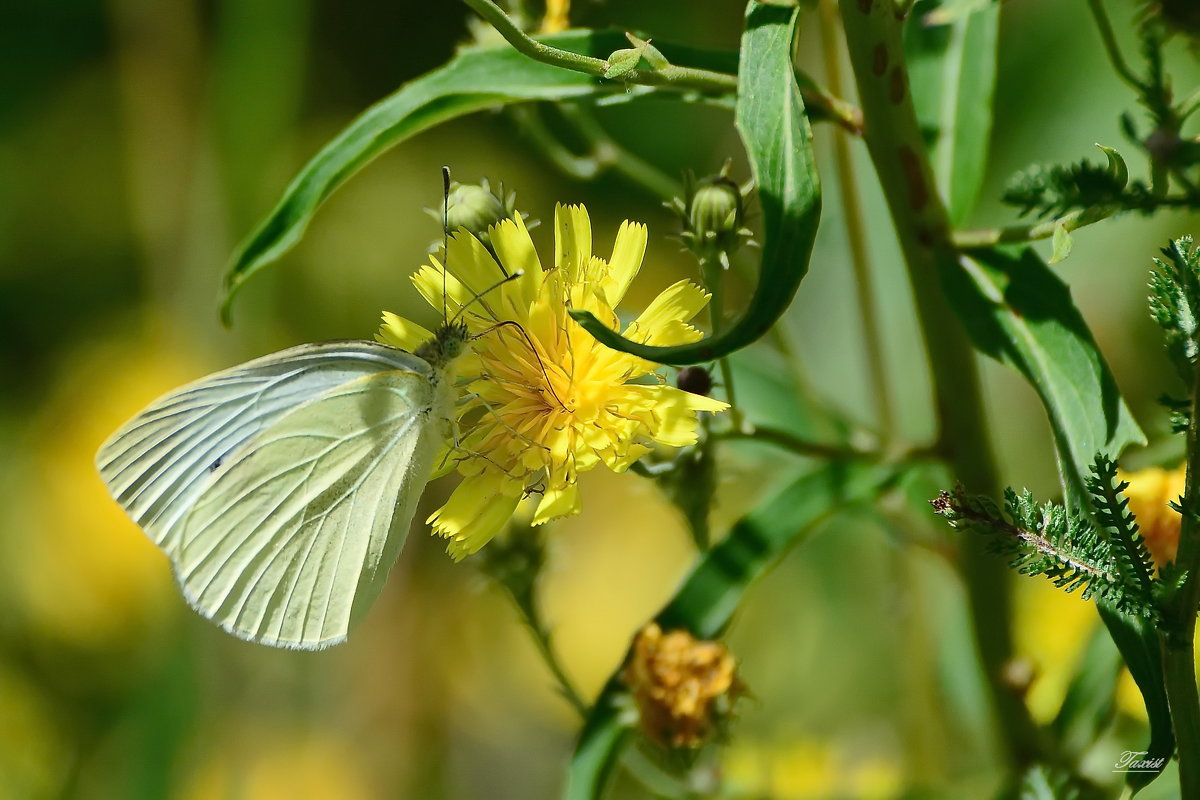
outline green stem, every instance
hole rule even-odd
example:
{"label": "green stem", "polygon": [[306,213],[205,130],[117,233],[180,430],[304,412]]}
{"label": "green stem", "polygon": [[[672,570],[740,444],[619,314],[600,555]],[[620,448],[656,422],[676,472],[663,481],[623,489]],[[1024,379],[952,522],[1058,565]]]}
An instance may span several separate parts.
{"label": "green stem", "polygon": [[[602,78],[609,66],[605,60],[591,57],[547,45],[527,35],[491,0],[465,0],[463,1],[494,27],[516,50],[538,61]],[[669,65],[657,70],[631,70],[621,75],[620,80],[626,83],[653,86],[665,86],[678,89],[724,94],[735,92],[737,87],[737,76],[707,70]]]}
{"label": "green stem", "polygon": [[559,691],[564,698],[581,717],[586,719],[590,707],[566,672],[553,647],[551,634],[537,609],[536,592],[524,592],[519,595],[502,582],[530,633],[539,654],[557,683]]}
{"label": "green stem", "polygon": [[[494,27],[516,50],[538,61],[602,78],[610,66],[605,60],[587,56],[547,45],[529,36],[491,0],[462,0]],[[668,65],[661,68],[650,70],[633,69],[620,75],[617,80],[630,84],[667,87],[685,91],[697,91],[714,94],[730,94],[737,90],[737,76],[708,70]],[[798,72],[797,79],[806,104],[818,109],[839,126],[857,135],[861,133],[862,121],[858,109],[841,99],[825,92],[808,76]]]}
{"label": "green stem", "polygon": [[[939,287],[942,273],[959,269],[957,251],[951,239],[948,214],[938,194],[911,98],[900,25],[892,0],[840,0],[844,29],[864,117],[864,137],[890,211],[908,271],[934,383],[935,400],[940,429],[934,449],[949,462],[962,482],[977,491],[994,492],[997,483],[990,444],[986,436],[978,369],[973,352],[960,325]],[[963,566],[976,639],[1009,762],[1015,769],[1036,761],[1042,753],[1037,728],[1021,698],[1005,686],[1003,672],[1013,653],[1007,569],[1002,561],[985,552],[982,537],[964,539]]]}
{"label": "green stem", "polygon": [[[722,264],[714,260],[710,259],[701,263],[701,268],[705,285],[711,296],[708,305],[711,333],[714,337],[722,334],[723,322],[724,296],[723,292],[724,270]],[[726,401],[730,404],[729,417],[731,427],[735,430],[741,430],[744,425],[743,415],[737,405],[732,370],[727,356],[717,360],[726,396]]]}
{"label": "green stem", "polygon": [[754,426],[714,434],[714,438],[720,440],[747,440],[764,442],[801,456],[830,460],[847,460],[876,461],[882,459],[882,453],[876,450],[864,450],[810,441],[796,436],[786,431],[766,426]]}
{"label": "green stem", "polygon": [[1123,209],[1113,206],[1103,206],[1071,212],[1056,219],[1031,224],[997,228],[954,231],[952,235],[953,245],[962,252],[968,252],[989,249],[999,244],[1022,243],[1051,238],[1059,225],[1069,232],[1106,219]]}
{"label": "green stem", "polygon": [[1164,678],[1170,712],[1176,739],[1180,778],[1181,797],[1190,800],[1200,800],[1200,693],[1197,689],[1194,644],[1197,620],[1197,610],[1200,606],[1200,520],[1196,512],[1200,499],[1200,368],[1196,368],[1192,389],[1192,420],[1187,433],[1188,459],[1178,552],[1176,564],[1187,574],[1183,584],[1167,599],[1164,623],[1160,636],[1164,661]]}
{"label": "green stem", "polygon": [[1123,58],[1116,40],[1113,28],[1105,10],[1102,0],[1087,0],[1089,9],[1093,17],[1102,41],[1106,53],[1113,67],[1121,79],[1140,94],[1146,92],[1147,88],[1143,83],[1133,72]]}
{"label": "green stem", "polygon": [[604,129],[587,106],[576,104],[564,104],[554,107],[577,135],[588,145],[592,157],[602,169],[610,169],[643,188],[660,199],[666,201],[683,194],[683,187],[681,182],[649,162],[635,155],[616,142]]}
{"label": "green stem", "polygon": [[[855,276],[856,294],[865,343],[869,381],[868,390],[874,401],[876,423],[885,442],[890,442],[895,434],[895,417],[888,385],[877,303],[866,244],[867,236],[849,144],[845,136],[835,135],[833,139],[834,157],[844,223],[852,268]],[[820,27],[827,82],[832,92],[840,96],[843,92],[841,57],[835,43],[838,38],[838,20],[836,0],[822,0],[820,10]]]}

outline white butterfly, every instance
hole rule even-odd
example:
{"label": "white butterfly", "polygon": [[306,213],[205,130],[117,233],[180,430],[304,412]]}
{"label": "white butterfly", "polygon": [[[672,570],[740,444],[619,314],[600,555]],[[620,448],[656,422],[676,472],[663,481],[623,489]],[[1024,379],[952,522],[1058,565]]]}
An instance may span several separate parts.
{"label": "white butterfly", "polygon": [[118,430],[97,452],[97,467],[112,496],[170,559],[184,596],[193,608],[239,638],[277,647],[316,649],[339,643],[375,600],[401,548],[436,455],[449,435],[455,395],[448,367],[467,345],[467,327],[451,322],[414,354],[365,340],[301,345],[219,372],[164,395]]}

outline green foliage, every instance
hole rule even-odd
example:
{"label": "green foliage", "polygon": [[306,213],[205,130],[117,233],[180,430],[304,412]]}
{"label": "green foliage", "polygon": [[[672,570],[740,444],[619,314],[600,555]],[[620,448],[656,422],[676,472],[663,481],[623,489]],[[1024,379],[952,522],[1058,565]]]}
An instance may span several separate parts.
{"label": "green foliage", "polygon": [[1030,248],[1017,253],[998,250],[979,253],[974,261],[963,261],[967,268],[943,275],[947,293],[978,350],[1017,369],[1037,391],[1050,420],[1069,506],[1086,509],[1088,502],[1085,481],[1095,452],[1120,453],[1127,445],[1146,441],[1122,399],[1113,377],[1067,287]]}
{"label": "green foliage", "polygon": [[[1197,336],[1200,331],[1200,249],[1194,248],[1192,236],[1184,236],[1161,250],[1166,259],[1154,259],[1157,269],[1151,272],[1149,303],[1151,316],[1163,329],[1167,352],[1178,373],[1188,386],[1192,386],[1195,364],[1200,347]],[[1172,410],[1186,413],[1190,405],[1186,401],[1169,403]]]}
{"label": "green foliage", "polygon": [[1095,596],[1105,600],[1121,611],[1135,616],[1152,617],[1155,613],[1151,589],[1124,569],[1119,548],[1094,528],[1090,521],[1058,504],[1038,505],[1028,491],[1020,495],[1010,488],[1005,491],[1005,505],[1002,512],[990,498],[968,495],[960,486],[952,492],[943,491],[932,503],[934,510],[953,527],[988,537],[992,551],[1009,559],[1009,564],[1021,574],[1032,576],[1044,575],[1056,586],[1070,592],[1080,589],[1083,600]]}
{"label": "green foliage", "polygon": [[922,130],[930,140],[930,159],[940,193],[944,197],[951,222],[961,224],[974,208],[983,184],[993,117],[1000,4],[994,0],[941,0],[935,3],[921,3],[917,10],[922,19],[905,28],[906,61],[910,74],[914,104]]}
{"label": "green foliage", "polygon": [[[228,322],[232,298],[252,274],[277,260],[298,243],[321,204],[352,175],[382,153],[425,129],[467,114],[504,105],[537,100],[562,100],[608,96],[617,101],[635,100],[653,89],[627,95],[623,84],[535,61],[506,45],[465,49],[443,66],[407,84],[360,115],[327,144],[298,172],[277,204],[241,246],[227,271],[222,312]],[[596,55],[611,53],[624,38],[613,31],[598,32],[580,29],[541,38],[544,43],[575,52]],[[727,56],[680,46],[670,48],[680,61],[697,66],[731,67]],[[701,95],[664,92],[663,96],[693,100],[705,100]]]}
{"label": "green foliage", "polygon": [[1118,481],[1116,463],[1104,456],[1098,454],[1093,465],[1092,473],[1087,479],[1087,487],[1092,497],[1092,505],[1100,532],[1109,541],[1118,572],[1129,581],[1137,585],[1144,599],[1152,600],[1154,588],[1154,565],[1152,557],[1144,542],[1135,519],[1128,509],[1128,499],[1121,494],[1129,485],[1127,481]]}
{"label": "green foliage", "polygon": [[757,286],[742,316],[721,334],[690,344],[671,347],[650,346],[625,339],[585,311],[571,312],[576,320],[606,346],[660,363],[680,366],[716,360],[750,344],[765,335],[789,307],[807,270],[820,217],[821,193],[812,147],[812,134],[792,63],[792,46],[800,9],[769,5],[751,1],[748,5],[739,66],[736,122],[754,174],[763,230],[762,257]]}
{"label": "green foliage", "polygon": [[1082,159],[1079,163],[1067,165],[1036,165],[1013,177],[1002,195],[1004,202],[1019,208],[1022,216],[1032,213],[1039,217],[1060,216],[1069,212],[1097,207],[1113,206],[1118,208],[1143,207],[1150,201],[1147,187],[1139,182],[1127,183],[1127,171],[1114,168],[1112,161],[1102,166]]}

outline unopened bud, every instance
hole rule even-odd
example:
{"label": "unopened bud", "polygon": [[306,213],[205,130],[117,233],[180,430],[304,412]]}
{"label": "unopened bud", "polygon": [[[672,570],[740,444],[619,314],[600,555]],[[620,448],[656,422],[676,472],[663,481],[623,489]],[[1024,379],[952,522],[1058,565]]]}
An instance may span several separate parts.
{"label": "unopened bud", "polygon": [[693,182],[689,180],[685,199],[676,199],[668,205],[681,215],[684,229],[681,238],[702,263],[718,262],[728,267],[728,255],[750,239],[752,233],[744,227],[744,201],[739,185],[728,176],[728,162],[719,173]]}
{"label": "unopened bud", "polygon": [[[448,197],[445,220],[447,231],[451,233],[461,228],[467,230],[490,249],[490,228],[505,219],[514,219],[519,212],[515,208],[515,192],[505,193],[501,183],[498,191],[494,191],[487,180],[483,179],[477,184],[452,183]],[[443,209],[426,209],[433,216],[442,222]]]}
{"label": "unopened bud", "polygon": [[680,369],[676,379],[677,388],[696,395],[708,396],[713,388],[713,380],[710,374],[705,368],[697,366],[690,366]]}

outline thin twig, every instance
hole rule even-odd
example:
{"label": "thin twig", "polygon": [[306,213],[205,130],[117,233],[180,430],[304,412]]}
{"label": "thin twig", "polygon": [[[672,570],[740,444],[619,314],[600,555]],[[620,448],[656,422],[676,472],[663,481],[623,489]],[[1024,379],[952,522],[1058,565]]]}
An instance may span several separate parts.
{"label": "thin twig", "polygon": [[967,252],[987,249],[999,244],[1022,243],[1051,238],[1057,228],[1062,227],[1069,232],[1106,219],[1122,209],[1114,206],[1105,206],[1075,211],[1058,218],[1031,224],[985,229],[975,229],[956,231],[952,234],[952,241],[960,251]]}
{"label": "thin twig", "polygon": [[1103,0],[1088,0],[1088,5],[1101,37],[1104,48],[1113,67],[1124,82],[1140,93],[1144,93],[1148,90],[1145,85],[1133,72],[1125,61],[1119,49],[1113,28],[1103,4]]}
{"label": "thin twig", "polygon": [[[494,27],[514,48],[537,61],[603,78],[610,65],[604,60],[557,48],[535,40],[519,28],[500,7],[490,0],[463,0],[469,6]],[[737,76],[701,69],[669,65],[657,70],[631,70],[619,76],[622,82],[641,85],[664,86],[680,89],[722,94],[737,91]]]}
{"label": "thin twig", "polygon": [[[833,141],[835,166],[845,229],[856,286],[856,295],[865,343],[869,381],[868,391],[874,399],[876,421],[886,443],[894,437],[895,421],[887,379],[881,332],[878,319],[878,307],[866,245],[867,236],[848,142],[844,137],[835,135]],[[838,95],[842,94],[840,53],[836,45],[839,40],[839,19],[836,0],[823,0],[820,9],[820,27],[826,75],[831,91]]]}
{"label": "thin twig", "polygon": [[[494,27],[515,49],[537,61],[603,78],[610,66],[607,61],[554,47],[538,41],[527,34],[491,0],[462,0]],[[654,70],[633,69],[620,75],[618,80],[626,84],[667,87],[685,91],[698,91],[709,94],[730,94],[737,90],[737,76],[703,69],[668,65]],[[797,78],[801,93],[806,104],[820,111],[839,126],[857,135],[863,130],[861,112],[853,105],[824,91],[810,77],[798,72]]]}

